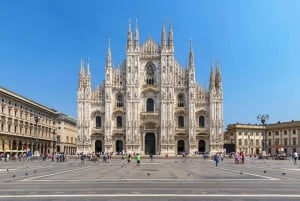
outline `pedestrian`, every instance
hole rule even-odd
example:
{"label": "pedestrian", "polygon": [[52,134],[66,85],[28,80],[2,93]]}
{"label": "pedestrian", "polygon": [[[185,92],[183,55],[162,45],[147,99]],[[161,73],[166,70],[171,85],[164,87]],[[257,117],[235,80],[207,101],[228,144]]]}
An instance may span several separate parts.
{"label": "pedestrian", "polygon": [[293,154],[294,153],[290,153],[289,160],[291,164],[293,161],[293,157],[294,159]]}
{"label": "pedestrian", "polygon": [[294,157],[294,164],[297,164],[298,157],[298,153],[295,151],[293,155]]}
{"label": "pedestrian", "polygon": [[215,166],[218,167],[218,165],[221,159],[220,158],[219,154],[217,152],[214,156]]}
{"label": "pedestrian", "polygon": [[150,154],[150,158],[152,162],[153,160],[153,154]]}
{"label": "pedestrian", "polygon": [[131,161],[131,154],[128,154],[127,160],[129,164]]}
{"label": "pedestrian", "polygon": [[239,153],[237,151],[234,155],[235,160],[235,164],[239,164]]}
{"label": "pedestrian", "polygon": [[81,154],[81,164],[84,164],[84,156],[85,155]]}
{"label": "pedestrian", "polygon": [[138,154],[137,152],[136,157],[137,166],[140,166],[141,157],[139,153]]}
{"label": "pedestrian", "polygon": [[242,160],[242,164],[246,163],[245,162],[245,155],[246,157],[245,152],[242,152],[241,155]]}

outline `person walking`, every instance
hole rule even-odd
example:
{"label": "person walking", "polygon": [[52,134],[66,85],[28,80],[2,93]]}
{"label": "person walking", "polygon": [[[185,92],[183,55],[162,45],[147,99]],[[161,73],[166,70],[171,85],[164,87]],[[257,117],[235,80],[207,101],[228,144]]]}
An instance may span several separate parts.
{"label": "person walking", "polygon": [[221,160],[219,155],[217,152],[214,156],[215,166],[218,167],[220,160]]}
{"label": "person walking", "polygon": [[298,157],[298,153],[295,151],[293,155],[294,157],[294,164],[297,164]]}
{"label": "person walking", "polygon": [[234,155],[235,160],[235,164],[239,164],[239,153],[237,151]]}
{"label": "person walking", "polygon": [[141,157],[139,153],[138,154],[137,152],[136,157],[137,166],[140,166]]}
{"label": "person walking", "polygon": [[130,163],[131,161],[131,154],[129,154],[127,158],[127,162]]}
{"label": "person walking", "polygon": [[81,157],[81,164],[84,164],[84,156],[82,152],[80,159]]}

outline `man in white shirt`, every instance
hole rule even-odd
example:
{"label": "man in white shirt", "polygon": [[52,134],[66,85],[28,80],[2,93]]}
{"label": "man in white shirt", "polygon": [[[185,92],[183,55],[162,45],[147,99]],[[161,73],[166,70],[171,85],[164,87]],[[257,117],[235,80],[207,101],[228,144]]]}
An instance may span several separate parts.
{"label": "man in white shirt", "polygon": [[295,151],[293,155],[294,157],[294,164],[296,164],[298,159],[298,153]]}

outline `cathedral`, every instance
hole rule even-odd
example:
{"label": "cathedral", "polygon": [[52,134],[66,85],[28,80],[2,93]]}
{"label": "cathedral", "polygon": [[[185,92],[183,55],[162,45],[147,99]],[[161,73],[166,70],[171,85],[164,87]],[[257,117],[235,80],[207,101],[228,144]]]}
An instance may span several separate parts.
{"label": "cathedral", "polygon": [[172,26],[166,31],[165,25],[162,26],[161,37],[161,42],[157,43],[150,36],[142,45],[139,40],[139,31],[136,23],[133,34],[130,22],[129,21],[125,60],[118,66],[112,66],[112,56],[109,43],[107,51],[105,71],[105,81],[96,87],[91,87],[91,77],[89,63],[85,64],[81,61],[77,98],[78,113],[77,126],[78,130],[77,153],[95,153],[102,152],[125,153],[139,153],[143,155],[155,155],[172,156],[183,153],[187,154],[208,152],[212,153],[223,151],[223,93],[220,68],[218,61],[214,66],[211,62],[209,90],[202,86],[195,80],[195,69],[192,42],[187,53],[189,62],[185,67],[178,63],[174,56],[174,47]]}

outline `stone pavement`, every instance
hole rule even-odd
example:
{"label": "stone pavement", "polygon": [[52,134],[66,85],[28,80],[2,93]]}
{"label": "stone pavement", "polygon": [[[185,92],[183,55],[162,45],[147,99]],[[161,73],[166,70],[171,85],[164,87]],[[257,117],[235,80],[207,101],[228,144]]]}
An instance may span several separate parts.
{"label": "stone pavement", "polygon": [[126,160],[122,160],[118,158],[112,160],[108,163],[88,161],[84,164],[80,164],[80,160],[71,159],[64,163],[60,163],[48,161],[44,162],[35,161],[0,163],[0,200],[16,199],[18,195],[24,200],[59,200],[63,198],[74,200],[91,200],[103,198],[103,200],[127,200],[146,200],[155,197],[155,200],[164,200],[168,199],[181,200],[198,199],[199,198],[207,200],[215,199],[220,200],[246,200],[252,197],[255,200],[272,200],[277,199],[292,200],[294,199],[299,200],[300,196],[298,188],[300,180],[300,164],[295,165],[286,160],[282,161],[270,160],[263,161],[259,160],[251,161],[247,159],[245,164],[234,164],[234,159],[225,159],[217,169],[212,160],[205,160],[194,157],[185,159],[181,157],[168,159],[156,158],[152,161],[148,158],[143,157],[140,166],[136,166],[135,159],[128,164]]}

